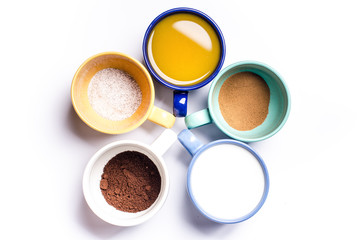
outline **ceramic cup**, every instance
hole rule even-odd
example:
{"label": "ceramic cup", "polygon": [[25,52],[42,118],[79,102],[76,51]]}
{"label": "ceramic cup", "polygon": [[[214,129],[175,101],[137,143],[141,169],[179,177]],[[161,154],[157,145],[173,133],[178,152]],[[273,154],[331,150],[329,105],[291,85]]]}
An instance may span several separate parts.
{"label": "ceramic cup", "polygon": [[[159,211],[166,200],[169,188],[169,175],[164,160],[162,156],[177,138],[176,134],[170,129],[166,129],[151,145],[148,145],[137,141],[129,140],[123,140],[110,143],[99,150],[92,156],[85,169],[83,176],[83,191],[85,199],[90,208],[98,217],[111,224],[119,226],[132,226],[140,224],[146,221],[156,214]],[[125,212],[118,210],[107,203],[102,194],[100,187],[100,182],[104,167],[111,158],[124,151],[137,151],[144,154],[149,157],[157,167],[161,177],[161,190],[155,202],[146,210],[134,213]]]}
{"label": "ceramic cup", "polygon": [[193,157],[189,166],[187,174],[187,188],[190,198],[197,209],[205,216],[211,220],[220,223],[238,223],[247,220],[258,212],[263,205],[267,197],[269,189],[269,175],[265,164],[261,157],[248,145],[239,141],[228,139],[218,140],[204,145],[192,134],[190,130],[183,130],[178,135],[178,139]]}
{"label": "ceramic cup", "polygon": [[[118,134],[127,132],[136,128],[147,120],[149,120],[157,124],[170,129],[174,124],[175,118],[172,114],[164,110],[154,106],[155,93],[152,79],[146,68],[137,60],[125,54],[117,52],[103,52],[95,55],[87,59],[78,69],[73,78],[71,89],[72,104],[79,117],[88,125],[94,129],[101,132],[111,134]],[[99,71],[106,68],[114,68],[122,70],[126,72],[132,76],[138,84],[141,90],[142,96],[141,104],[133,115],[121,121],[114,121],[104,118],[97,114],[91,106],[88,97],[88,86],[93,76]]]}
{"label": "ceramic cup", "polygon": [[[220,70],[224,62],[225,56],[225,44],[223,35],[220,29],[216,23],[208,16],[204,13],[198,10],[190,8],[176,8],[168,10],[162,13],[153,20],[147,29],[144,37],[143,44],[143,54],[145,63],[152,76],[159,82],[169,88],[174,89],[173,111],[174,115],[178,117],[184,117],[187,113],[187,109],[188,91],[194,90],[204,86],[210,82],[217,74]],[[216,34],[219,41],[220,49],[219,59],[216,67],[208,77],[202,81],[194,84],[183,85],[171,83],[169,81],[165,80],[165,76],[162,76],[155,71],[157,64],[151,60],[150,55],[149,47],[150,39],[153,29],[164,19],[172,15],[181,13],[186,13],[195,15],[202,18],[204,20],[210,25]],[[190,52],[190,55],[193,55],[190,49],[186,48],[181,50],[183,51]]]}
{"label": "ceramic cup", "polygon": [[[285,83],[279,74],[270,67],[263,63],[252,61],[242,61],[230,65],[222,70],[214,79],[210,87],[208,97],[208,108],[199,111],[191,114],[185,117],[185,124],[190,129],[202,126],[214,122],[219,129],[232,138],[246,142],[253,142],[263,140],[272,136],[280,130],[287,120],[290,110],[290,97],[288,89]],[[262,77],[269,87],[270,93],[270,98],[267,117],[262,124],[251,130],[247,131],[239,131],[231,127],[224,119],[221,113],[218,99],[219,97],[220,90],[224,82],[232,75],[244,71],[252,72]]]}

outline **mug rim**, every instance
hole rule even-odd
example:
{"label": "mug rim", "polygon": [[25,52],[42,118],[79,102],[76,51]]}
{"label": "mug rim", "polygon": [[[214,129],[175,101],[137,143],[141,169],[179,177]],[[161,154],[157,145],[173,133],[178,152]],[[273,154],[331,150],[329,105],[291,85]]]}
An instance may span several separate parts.
{"label": "mug rim", "polygon": [[[269,178],[269,174],[265,163],[259,154],[255,150],[245,143],[236,140],[230,139],[221,139],[209,143],[202,146],[196,153],[193,157],[189,166],[187,174],[187,190],[190,198],[194,205],[204,216],[213,221],[219,223],[228,224],[232,224],[242,222],[250,218],[256,214],[261,208],[264,204],[268,195],[270,182]],[[260,200],[254,209],[247,214],[237,218],[233,219],[227,219],[219,218],[210,214],[201,208],[201,207],[197,202],[192,192],[192,190],[190,178],[193,167],[199,156],[206,150],[216,145],[220,145],[221,144],[231,144],[239,146],[245,149],[251,153],[259,163],[262,169],[264,177],[264,189],[263,194]]]}
{"label": "mug rim", "polygon": [[[264,140],[276,134],[285,124],[289,116],[291,103],[290,94],[287,86],[285,82],[278,72],[268,65],[262,62],[250,60],[243,61],[239,61],[229,65],[220,71],[218,75],[215,78],[210,87],[208,95],[208,108],[211,116],[217,127],[221,130],[227,135],[237,140],[248,142],[255,142]],[[221,77],[231,69],[235,67],[242,66],[244,65],[252,65],[261,67],[270,71],[274,73],[278,78],[282,84],[282,85],[285,90],[287,98],[286,110],[285,115],[283,119],[279,124],[277,128],[276,128],[271,132],[265,135],[258,138],[247,138],[236,135],[228,131],[218,119],[216,116],[216,111],[212,104],[212,97],[214,89]]]}
{"label": "mug rim", "polygon": [[[134,226],[142,223],[148,220],[153,216],[161,209],[165,202],[167,198],[169,190],[169,175],[168,170],[164,161],[163,157],[151,148],[151,146],[138,141],[132,140],[119,140],[107,144],[101,148],[91,157],[86,166],[83,173],[82,184],[83,195],[89,207],[93,212],[97,216],[104,221],[117,226]],[[163,175],[160,173],[162,180],[161,182],[165,185],[162,192],[162,187],[157,200],[152,204],[156,204],[148,212],[129,221],[126,219],[116,220],[108,215],[106,211],[96,204],[90,192],[90,187],[89,180],[92,173],[92,170],[95,164],[99,160],[101,156],[112,149],[125,145],[130,145],[136,146],[142,149],[146,149],[148,152],[152,152],[154,154],[162,169]],[[154,159],[147,155],[153,163]],[[116,209],[113,210],[122,212]]]}
{"label": "mug rim", "polygon": [[[142,46],[143,56],[146,66],[150,73],[156,80],[169,88],[176,90],[183,91],[188,91],[197,89],[202,87],[206,85],[215,78],[221,69],[223,65],[225,58],[226,53],[225,40],[220,28],[213,19],[203,12],[199,10],[193,8],[183,7],[179,7],[177,8],[173,8],[163,12],[156,17],[150,24],[147,29],[144,36]],[[209,23],[212,28],[213,28],[215,32],[218,37],[220,44],[220,55],[217,67],[215,69],[211,75],[207,78],[200,82],[200,83],[188,86],[179,86],[168,82],[158,75],[154,70],[150,62],[148,57],[147,50],[148,41],[150,34],[156,25],[163,19],[173,14],[178,13],[182,13],[182,12],[194,14],[202,18]]]}
{"label": "mug rim", "polygon": [[[86,123],[88,126],[97,131],[108,134],[119,134],[131,131],[135,129],[144,123],[147,119],[151,112],[154,105],[155,95],[154,85],[150,74],[146,68],[136,59],[127,54],[115,51],[107,51],[105,52],[97,53],[87,58],[78,68],[73,77],[71,87],[71,99],[74,110],[84,123]],[[135,122],[134,124],[127,128],[116,131],[108,131],[95,126],[95,125],[84,116],[78,106],[75,96],[75,88],[77,81],[78,76],[84,67],[89,63],[95,59],[107,55],[120,56],[125,58],[129,60],[139,68],[146,76],[150,89],[150,102],[146,112],[139,121]]]}

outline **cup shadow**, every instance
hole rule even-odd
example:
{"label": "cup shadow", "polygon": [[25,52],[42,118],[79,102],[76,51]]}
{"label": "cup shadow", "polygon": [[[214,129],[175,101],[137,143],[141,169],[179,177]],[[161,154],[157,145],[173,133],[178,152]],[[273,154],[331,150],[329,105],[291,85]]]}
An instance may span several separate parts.
{"label": "cup shadow", "polygon": [[184,212],[184,217],[188,222],[191,226],[206,236],[212,236],[210,235],[216,236],[217,239],[222,239],[227,238],[228,235],[233,235],[235,231],[240,231],[240,228],[244,228],[243,227],[242,223],[230,224],[224,224],[215,222],[202,215],[199,211],[194,205],[189,197],[187,192],[185,190],[183,205]]}
{"label": "cup shadow", "polygon": [[230,137],[228,136],[219,129],[215,124],[216,123],[212,123],[207,125],[192,129],[191,130],[195,135],[195,136],[201,140],[206,144],[210,143],[210,142],[222,139],[230,139]]}
{"label": "cup shadow", "polygon": [[153,82],[155,90],[155,102],[157,101],[156,105],[162,104],[160,105],[165,106],[169,107],[166,109],[165,110],[171,113],[172,113],[173,109],[173,90],[165,86],[159,82],[157,80],[153,79]]}
{"label": "cup shadow", "polygon": [[72,105],[70,103],[69,107],[66,122],[67,128],[68,126],[69,131],[79,138],[83,140],[88,142],[93,143],[100,140],[109,138],[110,135],[96,131],[84,123],[79,117],[75,111]]}
{"label": "cup shadow", "polygon": [[107,239],[113,237],[121,232],[126,230],[126,228],[109,224],[109,223],[105,222],[96,216],[91,210],[88,206],[84,198],[81,198],[79,209],[79,213],[80,223],[83,224],[85,229],[102,239]]}
{"label": "cup shadow", "polygon": [[196,208],[190,199],[187,192],[185,190],[183,205],[184,212],[183,210],[184,216],[185,218],[190,225],[201,232],[206,235],[214,234],[228,227],[224,224],[214,222],[208,219],[203,215]]}

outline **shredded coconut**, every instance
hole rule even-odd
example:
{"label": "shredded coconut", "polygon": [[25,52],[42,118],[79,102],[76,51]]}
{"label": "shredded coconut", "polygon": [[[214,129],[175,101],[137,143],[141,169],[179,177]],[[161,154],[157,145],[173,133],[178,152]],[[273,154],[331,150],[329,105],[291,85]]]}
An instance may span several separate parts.
{"label": "shredded coconut", "polygon": [[142,98],[142,94],[139,86],[135,80],[127,73],[121,70],[113,68],[107,68],[97,72],[90,81],[88,88],[88,95],[89,101],[93,109],[101,116],[109,120],[118,121],[125,119],[131,116],[137,109],[140,106]]}

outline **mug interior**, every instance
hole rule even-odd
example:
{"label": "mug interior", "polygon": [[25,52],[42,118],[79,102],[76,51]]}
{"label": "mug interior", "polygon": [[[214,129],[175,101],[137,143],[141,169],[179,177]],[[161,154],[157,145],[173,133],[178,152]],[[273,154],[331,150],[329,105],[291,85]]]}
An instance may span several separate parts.
{"label": "mug interior", "polygon": [[[273,135],[280,130],[288,118],[290,107],[290,99],[288,89],[280,76],[273,70],[269,67],[263,64],[255,62],[240,62],[229,66],[219,73],[219,74],[213,82],[209,93],[208,100],[210,113],[216,125],[225,133],[235,139],[247,142],[259,141],[267,138]],[[231,76],[240,72],[251,72],[256,74],[263,78],[270,90],[270,99],[267,116],[263,123],[254,129],[247,131],[240,131],[233,128],[226,122],[221,113],[219,103],[219,96],[220,90],[224,82]]]}
{"label": "mug interior", "polygon": [[[175,90],[186,91],[194,90],[199,88],[209,83],[213,79],[214,79],[218,72],[220,71],[225,59],[225,43],[223,35],[219,27],[209,16],[202,12],[196,9],[188,8],[176,8],[168,10],[162,13],[153,20],[146,31],[143,41],[143,54],[146,66],[153,77],[158,81],[164,85],[170,88]],[[185,85],[179,85],[171,83],[166,80],[155,71],[150,59],[148,52],[149,39],[150,39],[153,30],[157,24],[167,17],[179,13],[185,13],[192,14],[205,20],[212,28],[216,34],[218,38],[220,46],[220,55],[218,63],[216,67],[210,76],[200,82],[195,84]]]}
{"label": "mug interior", "polygon": [[[89,206],[96,215],[105,221],[114,225],[121,226],[130,226],[139,224],[147,220],[155,214],[162,206],[167,196],[169,186],[168,173],[162,158],[152,151],[148,146],[138,142],[132,141],[118,141],[108,145],[99,150],[90,160],[85,170],[83,177],[83,188],[84,196]],[[161,187],[160,192],[156,200],[148,209],[134,213],[120,211],[107,203],[102,194],[100,187],[100,182],[104,167],[110,159],[119,153],[124,152],[125,151],[136,151],[144,154],[150,158],[156,166],[161,176]]]}
{"label": "mug interior", "polygon": [[204,146],[195,154],[189,167],[187,178],[187,186],[190,198],[198,210],[208,218],[216,222],[223,223],[236,223],[247,220],[259,211],[266,199],[269,189],[269,178],[267,169],[263,161],[259,155],[247,145],[241,142],[234,140],[218,140]]}
{"label": "mug interior", "polygon": [[[101,132],[115,134],[126,132],[135,128],[142,124],[147,118],[153,105],[154,99],[154,88],[151,77],[143,65],[136,60],[124,54],[112,52],[98,54],[92,57],[87,60],[80,66],[73,79],[71,91],[73,107],[81,119],[92,128]],[[88,86],[93,76],[99,71],[106,68],[115,68],[126,72],[133,77],[140,87],[142,95],[142,100],[140,105],[134,114],[128,118],[120,121],[115,121],[109,120],[97,114],[91,106],[88,97]]]}

